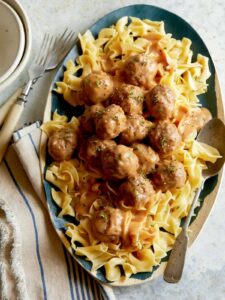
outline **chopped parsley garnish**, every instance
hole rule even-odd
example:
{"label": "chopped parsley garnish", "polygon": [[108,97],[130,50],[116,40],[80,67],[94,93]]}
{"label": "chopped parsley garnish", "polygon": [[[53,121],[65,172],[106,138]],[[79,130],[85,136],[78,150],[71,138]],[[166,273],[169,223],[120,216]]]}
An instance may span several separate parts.
{"label": "chopped parsley garnish", "polygon": [[134,100],[140,103],[142,103],[144,100],[144,96],[140,96],[136,95],[134,90],[131,90],[129,94],[130,97]]}
{"label": "chopped parsley garnish", "polygon": [[134,98],[135,101],[139,103],[142,103],[144,100],[144,96],[138,96]]}
{"label": "chopped parsley garnish", "polygon": [[108,220],[108,216],[106,212],[102,211],[100,211],[98,215],[98,216],[107,222]]}
{"label": "chopped parsley garnish", "polygon": [[166,171],[170,173],[174,173],[176,171],[176,167],[172,165],[170,165],[166,167]]}
{"label": "chopped parsley garnish", "polygon": [[85,82],[86,84],[90,84],[90,82],[91,82],[89,78],[85,78]]}
{"label": "chopped parsley garnish", "polygon": [[103,112],[103,110],[101,111],[97,111],[95,112],[95,116],[98,118],[102,116]]}
{"label": "chopped parsley garnish", "polygon": [[120,154],[116,155],[115,154],[115,159],[116,161],[120,161],[122,157],[122,155]]}
{"label": "chopped parsley garnish", "polygon": [[98,153],[102,151],[102,150],[101,146],[97,146],[96,149],[96,153]]}
{"label": "chopped parsley garnish", "polygon": [[134,97],[135,93],[134,94],[134,90],[131,90],[129,94],[130,97]]}
{"label": "chopped parsley garnish", "polygon": [[95,84],[96,84],[97,87],[100,87],[102,84],[101,80],[96,80]]}
{"label": "chopped parsley garnish", "polygon": [[165,136],[161,136],[160,139],[160,145],[163,149],[164,148],[168,145],[168,141],[166,137]]}
{"label": "chopped parsley garnish", "polygon": [[118,121],[119,119],[117,115],[116,115],[111,118],[115,121]]}
{"label": "chopped parsley garnish", "polygon": [[148,178],[146,173],[142,171],[140,174],[144,179],[147,179]]}
{"label": "chopped parsley garnish", "polygon": [[158,104],[156,103],[160,102],[160,97],[157,93],[156,96],[155,94],[152,100],[152,103],[154,104]]}

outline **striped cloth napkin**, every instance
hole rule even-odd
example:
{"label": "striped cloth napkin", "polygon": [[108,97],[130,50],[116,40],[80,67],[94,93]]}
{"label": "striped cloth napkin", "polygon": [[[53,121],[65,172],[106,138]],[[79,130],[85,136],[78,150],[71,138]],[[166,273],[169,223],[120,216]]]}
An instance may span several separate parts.
{"label": "striped cloth napkin", "polygon": [[49,218],[46,208],[44,192],[42,187],[38,156],[38,147],[40,136],[39,122],[36,123],[14,133],[14,144],[10,146],[9,150],[3,162],[0,166],[0,299],[7,300],[19,299],[24,300],[35,300],[43,299],[56,300],[66,299],[90,300],[115,299],[112,288],[98,283],[85,271],[80,267],[65,249],[54,230]]}

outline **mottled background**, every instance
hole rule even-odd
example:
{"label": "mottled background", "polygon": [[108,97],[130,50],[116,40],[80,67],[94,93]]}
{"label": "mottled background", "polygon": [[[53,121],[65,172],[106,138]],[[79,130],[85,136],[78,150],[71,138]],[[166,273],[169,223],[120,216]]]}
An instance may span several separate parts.
{"label": "mottled background", "polygon": [[[195,28],[201,36],[206,44],[211,54],[216,66],[220,80],[223,94],[225,94],[225,0],[173,0],[165,1],[161,0],[155,1],[102,0],[97,1],[91,0],[20,0],[26,11],[30,19],[33,37],[33,46],[30,61],[35,57],[35,54],[38,50],[44,33],[55,33],[60,32],[66,27],[73,29],[75,33],[83,32],[91,25],[101,17],[113,10],[126,5],[142,3],[156,5],[169,10],[181,16]],[[225,198],[224,179],[219,194],[218,199],[212,212],[199,237],[188,253],[183,277],[181,282],[175,285],[171,285],[166,283],[160,278],[152,282],[139,286],[127,288],[119,288],[115,289],[116,297],[121,300],[144,299],[163,299],[170,300],[185,299],[192,300],[225,299]],[[38,119],[42,119],[46,96],[53,73],[48,73],[36,85],[31,95],[24,114],[19,126],[26,122],[30,122]],[[15,89],[23,84],[27,77],[25,70],[17,81],[0,94],[0,103],[3,103],[7,98]]]}

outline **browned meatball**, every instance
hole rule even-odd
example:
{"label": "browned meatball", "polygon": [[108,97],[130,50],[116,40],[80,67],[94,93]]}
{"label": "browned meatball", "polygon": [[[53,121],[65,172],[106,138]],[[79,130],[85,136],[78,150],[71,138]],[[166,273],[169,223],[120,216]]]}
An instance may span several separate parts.
{"label": "browned meatball", "polygon": [[127,116],[127,129],[122,132],[121,135],[121,143],[124,144],[130,144],[137,141],[141,141],[148,135],[149,129],[151,125],[151,122],[147,121],[143,116],[139,115],[130,115],[132,116]]}
{"label": "browned meatball", "polygon": [[126,82],[137,86],[141,86],[147,89],[149,89],[152,87],[152,83],[154,79],[157,72],[157,63],[149,58],[147,55],[143,54],[139,54],[137,55],[131,56],[126,62],[125,61],[123,73],[124,71],[124,77]]}
{"label": "browned meatball", "polygon": [[165,192],[172,189],[176,188],[180,188],[184,186],[186,179],[186,173],[184,167],[182,163],[178,161],[167,160],[163,160],[158,166],[155,172],[152,177],[152,181],[156,189],[159,189]]}
{"label": "browned meatball", "polygon": [[191,134],[194,132],[199,131],[211,118],[212,120],[212,116],[210,112],[207,108],[193,108],[182,118],[178,126],[178,129],[184,140]]}
{"label": "browned meatball", "polygon": [[156,85],[151,91],[147,93],[145,97],[146,99],[146,106],[150,116],[154,117],[157,120],[164,120],[169,119],[173,116],[175,100],[174,96],[172,92],[168,87],[161,85]]}
{"label": "browned meatball", "polygon": [[131,85],[127,84],[122,84],[121,86],[115,89],[112,95],[111,99],[111,103],[117,104],[117,105],[121,106],[124,112],[129,115],[136,114],[142,114],[143,104],[144,97],[142,89],[136,86]]}
{"label": "browned meatball", "polygon": [[88,104],[96,104],[104,101],[107,100],[113,91],[113,82],[110,76],[106,73],[102,71],[95,71],[85,77],[82,82],[84,94],[87,96],[85,98],[84,96],[84,101]]}
{"label": "browned meatball", "polygon": [[135,143],[130,146],[134,149],[134,152],[138,158],[139,160],[139,167],[138,172],[143,174],[147,174],[152,172],[155,168],[156,163],[158,163],[159,159],[159,157],[157,153],[150,147],[143,144],[142,144]]}
{"label": "browned meatball", "polygon": [[104,149],[113,147],[117,144],[114,141],[110,140],[101,140],[95,137],[93,137],[88,140],[82,143],[82,144],[79,150],[79,158],[83,160],[84,160],[86,167],[96,172],[102,172],[101,163],[100,156],[101,158],[101,153]]}
{"label": "browned meatball", "polygon": [[155,149],[162,154],[168,154],[174,151],[179,145],[181,141],[181,137],[176,126],[170,122],[168,121],[161,121],[157,123],[155,127],[150,130],[149,134],[149,138],[150,142],[154,149]]}
{"label": "browned meatball", "polygon": [[123,199],[125,205],[130,206],[137,208],[143,207],[147,201],[148,201],[152,198],[151,197],[155,192],[150,180],[146,178],[145,178],[141,175],[137,175],[136,177],[130,178],[126,182],[121,185],[119,190],[120,190],[121,199]]}
{"label": "browned meatball", "polygon": [[121,132],[125,130],[127,126],[127,120],[125,115],[121,107],[117,105],[113,104],[112,104],[105,109],[103,113],[102,113],[97,117],[95,119],[96,130],[96,134],[99,138],[104,139],[112,139],[118,136]]}
{"label": "browned meatball", "polygon": [[92,231],[94,236],[102,242],[111,243],[118,243],[120,239],[122,233],[123,215],[123,214],[120,209],[110,208],[112,207],[107,207],[102,210],[96,212],[91,221],[92,225]]}
{"label": "browned meatball", "polygon": [[117,180],[118,179],[123,179],[127,177],[134,176],[135,176],[139,165],[137,156],[133,153],[133,149],[130,148],[123,145],[117,145],[115,147],[103,150],[101,153],[101,157],[102,167],[105,175],[107,179]]}
{"label": "browned meatball", "polygon": [[70,160],[76,147],[77,147],[77,134],[74,129],[70,128],[64,128],[54,132],[49,138],[48,143],[48,151],[50,156],[56,161]]}
{"label": "browned meatball", "polygon": [[95,118],[101,115],[101,114],[104,110],[104,107],[100,104],[95,104],[97,105],[89,106],[88,106],[83,114],[80,118],[80,128],[82,133],[86,134],[90,134],[94,133],[95,129]]}

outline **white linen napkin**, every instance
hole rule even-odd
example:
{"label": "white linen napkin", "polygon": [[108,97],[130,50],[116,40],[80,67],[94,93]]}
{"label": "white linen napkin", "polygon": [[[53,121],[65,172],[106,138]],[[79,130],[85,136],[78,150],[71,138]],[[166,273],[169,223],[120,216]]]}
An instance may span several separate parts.
{"label": "white linen napkin", "polygon": [[85,271],[80,267],[65,249],[54,230],[46,209],[45,198],[41,180],[38,154],[40,134],[39,123],[37,122],[13,134],[15,143],[10,147],[4,160],[0,167],[0,299],[8,300],[19,299],[23,300],[30,299],[34,300],[45,299],[53,300],[70,299],[87,300],[92,299],[96,300],[101,299],[115,299],[113,291],[109,286],[99,284]]}

